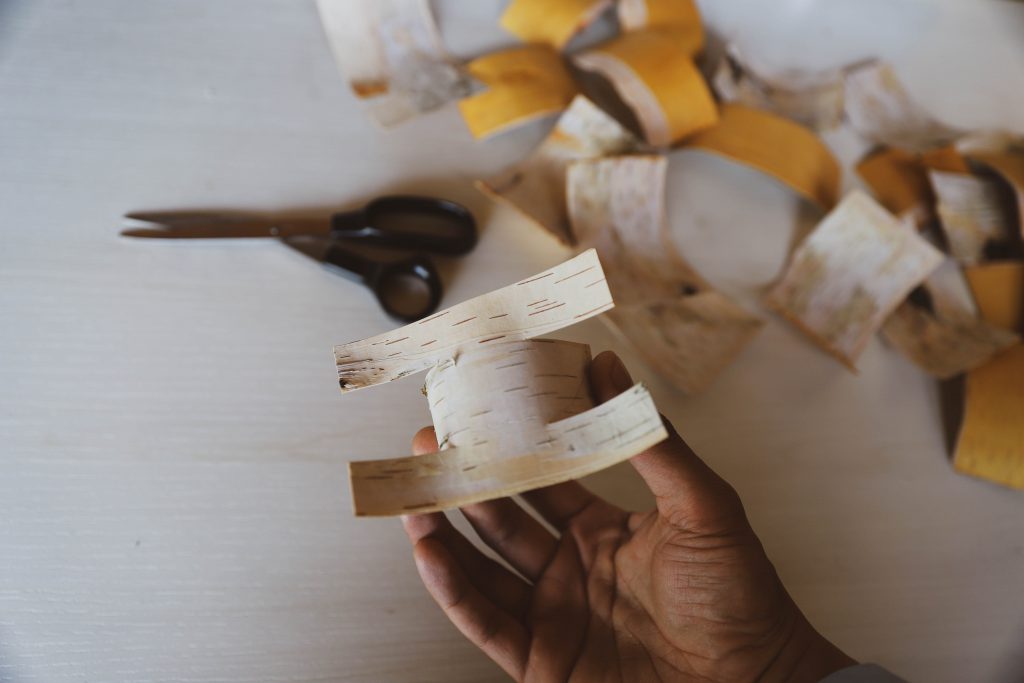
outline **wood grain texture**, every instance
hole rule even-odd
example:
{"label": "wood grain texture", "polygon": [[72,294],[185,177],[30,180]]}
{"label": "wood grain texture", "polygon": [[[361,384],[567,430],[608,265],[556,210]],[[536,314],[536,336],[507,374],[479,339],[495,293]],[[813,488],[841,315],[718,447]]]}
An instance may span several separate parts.
{"label": "wood grain texture", "polygon": [[[397,520],[351,518],[345,461],[406,454],[413,431],[431,421],[425,400],[401,381],[352,397],[339,395],[331,367],[331,345],[393,328],[368,291],[269,241],[142,244],[116,238],[124,211],[181,207],[256,209],[355,207],[383,192],[438,193],[466,204],[478,217],[482,238],[472,257],[440,263],[449,306],[562,261],[545,235],[471,186],[523,158],[548,132],[531,125],[477,145],[452,105],[382,133],[340,78],[313,3],[282,0],[131,2],[127,0],[7,0],[0,4],[0,196],[5,218],[0,274],[0,678],[4,683],[159,682],[500,683],[508,678],[459,635],[423,588]],[[1020,644],[1024,597],[1016,588],[1024,571],[1024,497],[1015,491],[959,475],[950,467],[934,381],[876,340],[867,345],[855,378],[771,315],[765,329],[707,393],[684,398],[594,319],[566,331],[564,338],[617,350],[700,456],[733,484],[786,587],[816,627],[856,657],[881,663],[911,681],[1017,683],[1024,675]],[[1024,92],[1006,84],[1024,82],[1022,3],[871,0],[779,4],[767,13],[761,0],[725,0],[701,5],[711,28],[781,68],[844,64],[874,53],[890,58],[916,98],[938,117],[965,127],[1017,128],[1024,119]],[[737,164],[682,150],[674,152],[667,183],[672,236],[696,268],[755,313],[760,290],[780,269],[799,213],[792,192]],[[433,2],[449,51],[470,58],[509,41],[497,23],[504,1]],[[621,464],[586,479],[587,486],[635,510],[651,504],[632,468]],[[863,156],[860,148],[839,150],[846,165]]]}

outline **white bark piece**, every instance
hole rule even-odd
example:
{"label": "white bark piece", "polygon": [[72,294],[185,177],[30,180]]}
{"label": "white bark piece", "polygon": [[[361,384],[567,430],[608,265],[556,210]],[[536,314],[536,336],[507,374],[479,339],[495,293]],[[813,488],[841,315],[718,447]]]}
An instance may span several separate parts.
{"label": "white bark piece", "polygon": [[489,179],[477,181],[476,186],[485,194],[497,201],[506,202],[566,245],[575,244],[568,218],[565,196],[565,177],[567,164],[573,160],[618,154],[639,149],[642,144],[635,136],[584,96],[577,96],[567,110],[559,119],[553,131],[526,159]]}
{"label": "white bark piece", "polygon": [[766,110],[795,121],[815,130],[823,130],[833,128],[842,122],[844,103],[844,78],[841,72],[814,74],[802,72],[789,72],[770,78],[756,72],[734,44],[729,44],[712,77],[712,84],[720,99]]}
{"label": "white bark piece", "polygon": [[918,152],[951,144],[964,133],[937,121],[919,105],[913,101],[890,66],[883,62],[871,61],[848,68],[845,81],[845,113],[852,126],[863,137],[872,143]]}
{"label": "white bark piece", "polygon": [[953,257],[965,264],[973,264],[986,260],[986,253],[1006,251],[1015,238],[1016,228],[1013,220],[1012,197],[1007,197],[1005,189],[997,180],[969,174],[929,171],[929,179],[937,199],[937,212]]}
{"label": "white bark piece", "polygon": [[795,325],[854,371],[857,359],[872,335],[900,302],[942,262],[943,255],[915,232],[908,229],[873,199],[861,191],[853,191],[824,219],[798,248],[782,278],[766,296],[766,304]]}
{"label": "white bark piece", "polygon": [[623,461],[667,438],[667,434],[647,389],[639,384],[607,402],[582,413],[548,425],[545,436],[531,452],[504,456],[496,443],[462,446],[426,455],[372,461],[350,462],[349,469],[354,511],[357,516],[376,516],[432,512],[505,496],[582,477]]}
{"label": "white bark piece", "polygon": [[947,258],[893,313],[885,322],[881,330],[884,339],[929,374],[941,379],[949,378],[984,364],[993,356],[1018,342],[1019,338],[1014,333],[991,325],[980,318],[959,264],[955,260]]}
{"label": "white bark piece", "polygon": [[348,77],[351,88],[361,98],[373,100],[372,115],[383,127],[393,126],[418,114],[436,109],[449,102],[467,96],[471,89],[471,81],[445,50],[433,19],[427,0],[316,0],[321,19],[337,65]]}
{"label": "white bark piece", "polygon": [[762,322],[713,289],[678,253],[668,234],[664,207],[665,156],[647,155],[578,161],[571,164],[567,176],[569,213],[575,233],[581,245],[598,249],[618,307],[603,318],[620,334],[631,341],[657,370],[686,393],[704,390],[760,329]]}
{"label": "white bark piece", "polygon": [[596,251],[589,250],[548,270],[514,284],[464,302],[399,329],[360,341],[334,347],[341,391],[350,391],[397,379],[427,369],[444,359],[455,357],[461,348],[532,338],[570,325],[608,310],[614,305]]}
{"label": "white bark piece", "polygon": [[531,452],[547,438],[547,424],[584,412],[592,407],[587,373],[590,360],[590,351],[588,345],[549,339],[534,339],[469,349],[436,365],[426,376],[425,390],[440,448],[479,446],[494,442],[498,455],[516,455]]}

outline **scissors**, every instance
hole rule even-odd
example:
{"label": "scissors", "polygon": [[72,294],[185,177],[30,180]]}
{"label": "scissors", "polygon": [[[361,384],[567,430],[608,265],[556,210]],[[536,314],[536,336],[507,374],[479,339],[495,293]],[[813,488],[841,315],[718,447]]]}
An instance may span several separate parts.
{"label": "scissors", "polygon": [[[461,256],[472,250],[478,238],[473,215],[462,205],[443,199],[417,196],[391,195],[377,198],[357,210],[316,217],[292,215],[219,212],[137,212],[127,214],[125,218],[152,223],[154,227],[124,229],[121,236],[150,238],[234,238],[273,237],[313,259],[339,267],[343,273],[369,287],[386,313],[401,321],[412,322],[431,314],[438,308],[443,292],[441,280],[432,260],[421,252]],[[415,253],[399,260],[378,261],[346,248],[347,243]]]}

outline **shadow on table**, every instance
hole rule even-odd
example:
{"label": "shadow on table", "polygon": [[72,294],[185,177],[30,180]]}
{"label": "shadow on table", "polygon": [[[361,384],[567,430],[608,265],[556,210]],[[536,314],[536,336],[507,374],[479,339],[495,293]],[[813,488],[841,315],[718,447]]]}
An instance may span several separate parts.
{"label": "shadow on table", "polygon": [[[993,672],[994,674],[991,680],[996,681],[1024,681],[1024,648],[1018,648],[1006,656],[1005,659],[997,664]],[[1017,642],[1024,642],[1024,627],[1018,635]]]}
{"label": "shadow on table", "polygon": [[956,441],[964,410],[965,390],[965,378],[963,374],[947,380],[940,380],[938,384],[939,390],[938,394],[941,419],[947,455],[952,458],[955,451]]}
{"label": "shadow on table", "polygon": [[20,16],[28,14],[30,0],[0,0],[0,68],[3,64],[5,55],[5,47],[9,45],[14,34],[25,22],[19,22]]}

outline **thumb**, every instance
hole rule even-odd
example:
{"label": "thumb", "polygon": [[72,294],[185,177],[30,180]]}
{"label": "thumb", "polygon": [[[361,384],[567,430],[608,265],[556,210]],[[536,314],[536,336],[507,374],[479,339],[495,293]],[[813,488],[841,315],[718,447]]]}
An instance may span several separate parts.
{"label": "thumb", "polygon": [[[666,418],[661,418],[669,434],[668,438],[631,459],[631,464],[644,480],[656,499],[659,513],[678,527],[693,529],[704,529],[732,519],[737,513],[742,515],[742,506],[735,491],[694,453]],[[598,355],[591,364],[590,378],[595,400],[601,404],[632,386],[633,382],[624,364],[614,352],[606,351]]]}

